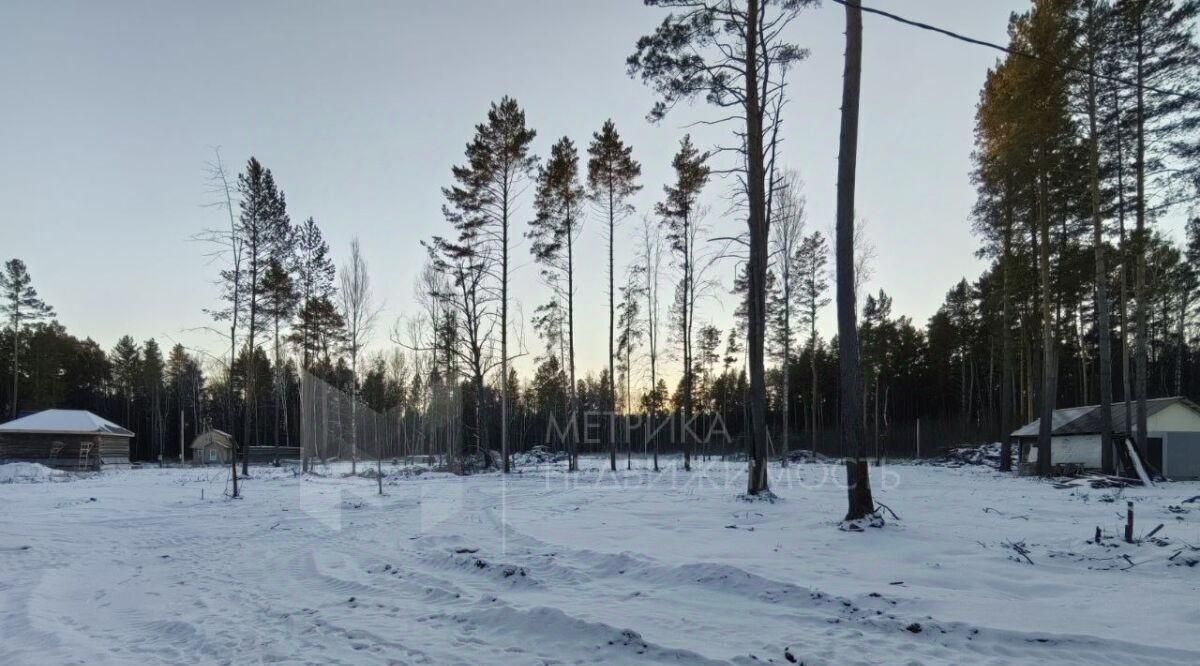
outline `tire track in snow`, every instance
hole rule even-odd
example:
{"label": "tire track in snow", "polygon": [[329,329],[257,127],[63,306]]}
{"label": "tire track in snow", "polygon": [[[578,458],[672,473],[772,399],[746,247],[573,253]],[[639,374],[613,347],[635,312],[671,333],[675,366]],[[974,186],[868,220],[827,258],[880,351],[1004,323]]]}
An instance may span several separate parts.
{"label": "tire track in snow", "polygon": [[[983,659],[1052,659],[1057,663],[1098,664],[1165,664],[1200,663],[1200,651],[1177,650],[1090,636],[1027,633],[939,621],[929,617],[905,617],[896,602],[880,597],[865,596],[854,599],[834,596],[791,583],[772,580],[730,565],[705,563],[663,564],[645,556],[626,552],[613,554],[547,543],[517,530],[486,506],[482,510],[493,528],[493,538],[502,538],[507,555],[538,576],[545,559],[553,559],[557,567],[569,566],[576,572],[572,579],[591,581],[572,590],[572,597],[587,599],[575,612],[606,608],[605,598],[616,604],[631,597],[644,598],[646,588],[676,592],[661,601],[676,609],[694,608],[693,617],[721,618],[721,627],[691,626],[698,633],[718,628],[728,631],[739,619],[731,616],[731,610],[746,617],[743,636],[772,635],[769,625],[780,625],[778,635],[796,638],[782,644],[761,643],[755,654],[779,655],[789,646],[813,644],[814,635],[826,639],[811,653],[815,658],[834,659],[831,663],[849,663],[863,652],[885,655],[920,654],[924,663],[960,664],[964,651]],[[796,623],[809,626],[809,631],[796,632]],[[553,557],[528,557],[539,552]],[[730,656],[735,661],[751,658]],[[801,648],[791,648],[798,655]]]}

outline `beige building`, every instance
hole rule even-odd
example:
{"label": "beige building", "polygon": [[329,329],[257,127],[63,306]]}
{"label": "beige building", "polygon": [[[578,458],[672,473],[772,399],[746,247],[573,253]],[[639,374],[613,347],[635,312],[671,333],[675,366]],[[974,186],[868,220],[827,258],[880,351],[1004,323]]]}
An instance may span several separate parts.
{"label": "beige building", "polygon": [[192,465],[211,465],[228,464],[234,454],[235,444],[231,435],[223,431],[215,429],[210,429],[196,436],[191,444],[192,456]]}
{"label": "beige building", "polygon": [[[1170,397],[1147,400],[1147,450],[1142,453],[1143,460],[1154,470],[1171,479],[1200,479],[1200,407],[1186,398]],[[1087,470],[1100,469],[1102,459],[1099,405],[1054,410],[1052,424],[1051,461],[1053,465],[1073,465]],[[1116,445],[1120,447],[1128,435],[1136,430],[1136,404],[1131,405],[1131,414],[1126,414],[1124,402],[1114,402],[1112,406],[1112,426]],[[1011,433],[1013,440],[1022,446],[1026,461],[1035,462],[1038,458],[1039,419]]]}

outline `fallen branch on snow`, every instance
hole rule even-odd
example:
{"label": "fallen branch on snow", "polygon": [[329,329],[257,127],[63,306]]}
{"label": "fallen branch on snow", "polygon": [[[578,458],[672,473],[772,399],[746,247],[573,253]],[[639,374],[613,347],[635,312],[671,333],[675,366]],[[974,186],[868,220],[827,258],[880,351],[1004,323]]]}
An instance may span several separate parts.
{"label": "fallen branch on snow", "polygon": [[887,510],[892,516],[897,521],[901,520],[897,514],[888,506],[880,502],[876,502],[875,513],[879,513],[880,508]]}
{"label": "fallen branch on snow", "polygon": [[1036,564],[1029,556],[1030,551],[1026,547],[1024,542],[1013,542],[1009,541],[1001,543],[1003,547],[1008,548],[1012,550],[1021,556],[1030,564]]}

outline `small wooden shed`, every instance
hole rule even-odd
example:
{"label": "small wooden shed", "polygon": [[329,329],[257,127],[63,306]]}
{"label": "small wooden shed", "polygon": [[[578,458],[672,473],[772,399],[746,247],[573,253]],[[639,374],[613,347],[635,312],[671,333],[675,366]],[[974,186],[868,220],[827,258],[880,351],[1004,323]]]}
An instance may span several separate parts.
{"label": "small wooden shed", "polygon": [[134,436],[133,432],[85,410],[50,409],[0,424],[0,462],[33,462],[64,469],[81,469],[94,470],[106,466],[130,464],[130,441]]}
{"label": "small wooden shed", "polygon": [[192,464],[197,465],[211,465],[228,464],[236,449],[234,439],[230,434],[214,428],[210,428],[196,436],[191,444],[192,454]]}

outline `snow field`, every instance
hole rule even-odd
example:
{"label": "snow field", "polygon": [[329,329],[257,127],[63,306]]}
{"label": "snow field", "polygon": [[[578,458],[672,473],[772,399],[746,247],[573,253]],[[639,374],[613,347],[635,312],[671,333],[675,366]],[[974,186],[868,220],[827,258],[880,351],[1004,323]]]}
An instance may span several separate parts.
{"label": "snow field", "polygon": [[[1200,492],[1199,482],[1122,490],[1058,489],[1035,479],[1003,477],[987,468],[895,465],[873,470],[877,496],[902,518],[859,534],[837,529],[846,498],[838,466],[809,464],[770,469],[780,503],[743,502],[743,464],[713,462],[686,474],[669,458],[665,470],[606,471],[607,459],[594,458],[572,476],[559,464],[527,467],[505,479],[495,473],[464,478],[386,467],[385,497],[375,495],[375,480],[343,476],[341,467],[303,478],[286,469],[253,468],[240,501],[226,499],[227,475],[223,468],[119,470],[57,482],[21,482],[0,484],[0,664],[228,663],[533,664],[553,663],[806,664],[1193,664],[1200,663],[1200,565],[1188,566],[1187,544],[1200,545],[1200,503],[1182,503]],[[1161,523],[1165,543],[1120,544],[1126,499],[1134,501],[1139,536]],[[1097,525],[1106,533],[1101,545],[1090,543]],[[1022,543],[1033,565],[1011,547]]]}

